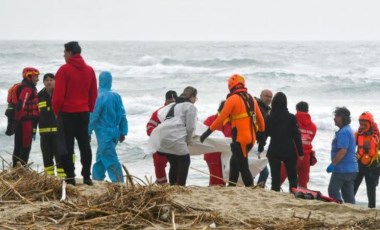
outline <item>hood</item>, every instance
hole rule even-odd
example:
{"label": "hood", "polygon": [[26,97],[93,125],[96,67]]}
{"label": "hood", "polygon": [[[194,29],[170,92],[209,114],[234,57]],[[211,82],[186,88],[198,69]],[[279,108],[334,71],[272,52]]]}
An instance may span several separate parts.
{"label": "hood", "polygon": [[304,126],[308,126],[311,122],[311,118],[309,113],[303,112],[297,112],[296,115],[297,119],[300,124]]}
{"label": "hood", "polygon": [[104,71],[100,73],[99,80],[99,91],[110,91],[112,86],[112,76],[110,72],[108,71]]}
{"label": "hood", "polygon": [[81,56],[80,54],[77,54],[72,56],[68,59],[67,63],[74,66],[75,68],[79,69],[83,69],[86,64],[84,60]]}

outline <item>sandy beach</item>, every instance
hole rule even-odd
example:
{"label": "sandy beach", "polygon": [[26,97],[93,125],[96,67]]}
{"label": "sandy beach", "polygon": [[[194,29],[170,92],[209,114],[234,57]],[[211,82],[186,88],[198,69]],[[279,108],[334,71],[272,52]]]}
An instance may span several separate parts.
{"label": "sandy beach", "polygon": [[283,192],[275,192],[260,188],[230,187],[200,187],[192,186],[188,187],[145,185],[143,181],[135,179],[133,183],[121,184],[113,184],[106,182],[95,182],[94,186],[83,185],[81,179],[77,180],[78,185],[75,187],[68,185],[66,190],[67,194],[65,201],[60,202],[61,192],[61,181],[54,177],[48,177],[31,170],[8,170],[0,173],[0,216],[2,229],[108,229],[112,228],[119,229],[208,229],[212,228],[223,229],[358,229],[380,229],[380,223],[379,210],[356,205],[329,203],[321,201],[297,199],[291,194]]}

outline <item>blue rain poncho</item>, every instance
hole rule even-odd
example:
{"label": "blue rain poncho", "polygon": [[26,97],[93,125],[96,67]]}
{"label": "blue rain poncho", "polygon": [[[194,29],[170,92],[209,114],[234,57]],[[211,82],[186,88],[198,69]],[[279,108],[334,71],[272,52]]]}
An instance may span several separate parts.
{"label": "blue rain poncho", "polygon": [[94,110],[90,115],[89,131],[89,135],[91,135],[93,130],[95,131],[98,147],[96,154],[96,161],[93,166],[92,172],[94,180],[104,180],[106,170],[112,182],[123,182],[124,180],[120,163],[116,151],[116,146],[120,138],[118,137],[127,135],[128,131],[128,125],[126,117],[126,113],[121,98],[119,94],[111,91],[112,81],[112,76],[110,72],[104,70],[99,77],[99,91]]}

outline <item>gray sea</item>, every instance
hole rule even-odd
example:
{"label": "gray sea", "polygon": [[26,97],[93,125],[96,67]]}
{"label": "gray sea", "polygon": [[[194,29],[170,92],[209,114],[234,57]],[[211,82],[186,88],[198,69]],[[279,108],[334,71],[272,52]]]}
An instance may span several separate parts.
{"label": "gray sea", "polygon": [[[352,113],[352,129],[358,129],[358,116],[364,111],[372,111],[376,121],[380,121],[380,42],[137,42],[79,41],[82,47],[82,55],[88,64],[94,67],[97,75],[103,70],[110,70],[114,76],[113,89],[121,94],[126,108],[129,125],[129,132],[125,143],[118,145],[118,153],[121,160],[127,167],[131,174],[154,181],[154,170],[151,157],[144,154],[148,138],[145,130],[145,126],[152,112],[163,105],[166,90],[173,89],[180,93],[188,85],[196,87],[199,93],[196,105],[199,111],[199,120],[203,120],[208,116],[215,113],[219,103],[228,94],[227,79],[233,72],[245,75],[249,93],[258,97],[262,89],[269,88],[275,93],[281,91],[287,95],[289,110],[294,113],[296,103],[302,100],[309,103],[310,113],[319,130],[313,143],[319,161],[311,170],[309,188],[321,191],[326,195],[330,176],[325,170],[330,161],[330,149],[332,139],[336,130],[333,120],[333,111],[336,106],[346,106]],[[0,41],[0,110],[5,112],[7,91],[11,85],[21,80],[22,69],[26,66],[38,67],[42,74],[50,72],[55,73],[64,62],[63,53],[63,44],[67,41]],[[0,156],[10,163],[13,149],[13,137],[5,136],[6,118],[3,114],[0,118]],[[30,160],[38,171],[43,169],[42,159],[38,137],[33,143]],[[208,186],[208,176],[191,169],[189,170],[188,185]],[[191,166],[202,171],[208,171],[202,156],[192,156]],[[357,195],[357,203],[366,206],[367,200],[364,181]],[[96,141],[92,141],[94,159],[96,150]],[[81,167],[78,160],[76,166],[79,177]],[[43,88],[42,79],[37,86],[38,90]],[[287,182],[282,189],[287,192],[288,186]],[[378,194],[377,207],[380,207],[380,199]],[[76,150],[78,159],[80,151]],[[267,185],[270,187],[270,176]]]}

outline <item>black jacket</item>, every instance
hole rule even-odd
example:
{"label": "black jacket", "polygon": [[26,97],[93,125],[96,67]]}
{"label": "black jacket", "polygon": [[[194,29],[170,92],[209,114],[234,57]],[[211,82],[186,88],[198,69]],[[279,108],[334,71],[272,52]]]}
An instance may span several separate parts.
{"label": "black jacket", "polygon": [[[271,107],[267,105],[259,98],[255,97],[261,112],[264,118],[265,124],[266,126],[267,121],[266,121],[269,115],[271,108]],[[258,148],[259,152],[263,151],[264,147],[266,144],[267,136],[265,132],[258,132],[257,134],[257,138]]]}
{"label": "black jacket", "polygon": [[285,108],[279,111],[273,112],[273,110],[267,118],[266,123],[266,134],[271,137],[270,143],[268,148],[267,155],[269,157],[296,158],[297,155],[302,156],[304,155],[302,145],[301,137],[297,121],[295,115],[290,113]]}
{"label": "black jacket", "polygon": [[48,93],[46,89],[44,87],[38,94],[38,106],[40,114],[39,119],[39,131],[41,135],[47,135],[56,134],[57,130],[57,123],[51,104],[51,97]]}

